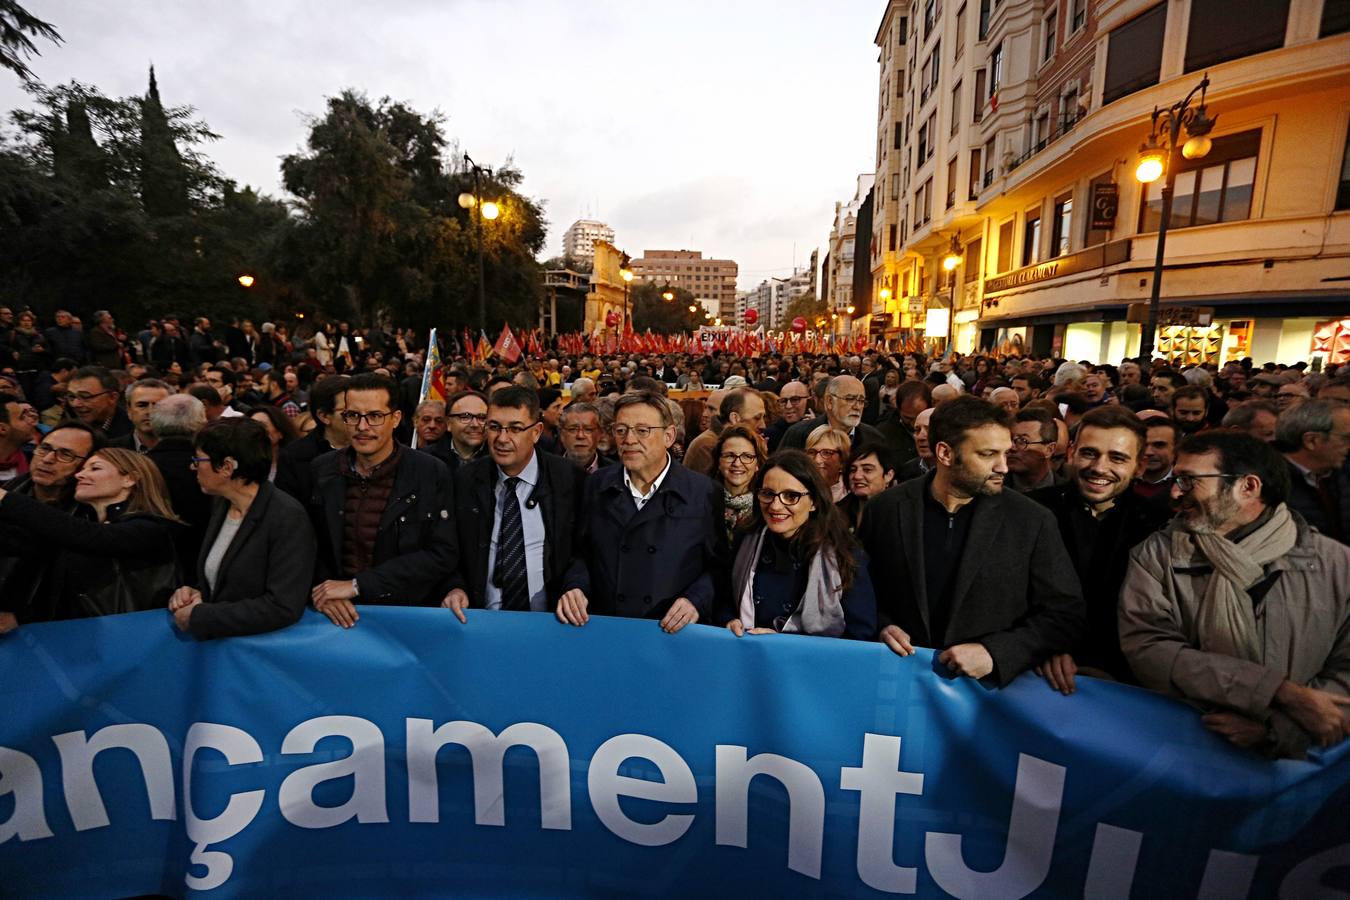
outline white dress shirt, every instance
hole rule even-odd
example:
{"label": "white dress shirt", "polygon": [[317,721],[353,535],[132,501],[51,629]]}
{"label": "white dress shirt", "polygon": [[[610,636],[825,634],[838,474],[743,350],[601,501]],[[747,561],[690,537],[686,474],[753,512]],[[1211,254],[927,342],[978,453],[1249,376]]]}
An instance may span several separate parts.
{"label": "white dress shirt", "polygon": [[[530,609],[534,611],[546,611],[548,607],[545,589],[544,552],[546,535],[540,505],[530,499],[539,479],[539,465],[537,451],[518,475],[519,483],[516,487],[515,498],[520,507],[525,553]],[[503,505],[507,497],[506,476],[499,467],[495,492],[495,514],[489,551],[484,602],[487,609],[500,609],[502,604],[502,591],[492,583],[498,547]]]}

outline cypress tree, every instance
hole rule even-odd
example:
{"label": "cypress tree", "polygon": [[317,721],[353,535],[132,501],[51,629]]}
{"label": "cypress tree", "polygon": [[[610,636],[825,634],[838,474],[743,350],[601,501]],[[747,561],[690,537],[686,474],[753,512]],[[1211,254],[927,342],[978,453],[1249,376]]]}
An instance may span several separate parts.
{"label": "cypress tree", "polygon": [[153,217],[164,217],[185,214],[189,209],[186,167],[176,147],[171,126],[161,101],[153,65],[150,69],[148,91],[141,103],[141,198],[146,213]]}

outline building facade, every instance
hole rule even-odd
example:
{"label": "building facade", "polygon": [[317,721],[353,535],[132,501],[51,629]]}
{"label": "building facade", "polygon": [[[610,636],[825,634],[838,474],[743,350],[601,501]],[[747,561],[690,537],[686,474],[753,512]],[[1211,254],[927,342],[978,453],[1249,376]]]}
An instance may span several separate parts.
{"label": "building facade", "polygon": [[[828,292],[823,298],[827,308],[837,316],[845,316],[849,307],[853,305],[854,271],[857,250],[856,243],[858,215],[869,191],[873,189],[874,175],[869,173],[857,176],[856,190],[853,198],[846,202],[837,202],[829,240],[829,259]],[[863,264],[868,265],[867,258],[868,248],[863,246]]]}
{"label": "building facade", "polygon": [[[1207,154],[1191,161],[1178,156],[1160,291],[1163,314],[1154,352],[1179,362],[1223,362],[1251,355],[1258,363],[1322,360],[1350,325],[1350,165],[1347,136],[1350,125],[1350,14],[1338,0],[1002,0],[918,0],[888,5],[882,30],[907,19],[904,114],[900,127],[900,253],[873,255],[877,309],[891,335],[924,334],[929,309],[941,311],[947,334],[926,333],[963,351],[1015,347],[1076,358],[1115,362],[1138,351],[1141,327],[1130,310],[1150,298],[1161,211],[1161,180],[1144,186],[1133,175],[1141,144],[1150,136],[1154,108],[1170,108],[1207,76],[1206,113],[1216,120]],[[950,253],[960,260],[950,273],[941,263]],[[883,65],[882,80],[895,77],[895,62]]]}
{"label": "building facade", "polygon": [[615,232],[611,227],[600,221],[588,219],[578,219],[565,231],[563,241],[564,257],[574,260],[594,261],[594,245],[598,241],[614,244]]}
{"label": "building facade", "polygon": [[705,259],[700,251],[678,250],[647,250],[642,257],[631,260],[630,266],[636,280],[687,289],[700,301],[708,300],[716,301],[720,317],[730,323],[736,314],[736,283],[738,268],[736,261],[720,259]]}

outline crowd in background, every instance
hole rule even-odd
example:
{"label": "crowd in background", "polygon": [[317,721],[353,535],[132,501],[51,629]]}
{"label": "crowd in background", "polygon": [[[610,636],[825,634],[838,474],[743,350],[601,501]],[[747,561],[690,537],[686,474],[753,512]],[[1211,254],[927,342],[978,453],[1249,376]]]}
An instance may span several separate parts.
{"label": "crowd in background", "polygon": [[[931,647],[951,672],[1002,686],[1030,669],[1067,696],[1083,675],[1141,685],[1195,703],[1209,728],[1237,746],[1290,757],[1350,735],[1350,367],[1262,364],[1107,364],[1051,358],[905,354],[601,355],[538,354],[511,365],[441,347],[442,372],[424,379],[425,350],[404,330],[326,325],[289,331],[269,322],[156,319],[133,337],[101,310],[88,327],[64,310],[45,329],[31,311],[0,308],[0,635],[33,622],[166,608],[179,628],[202,639],[259,633],[295,623],[308,604],[342,628],[357,626],[363,604],[439,605],[463,622],[472,608],[551,612],[563,625],[584,626],[592,614],[651,619],[672,634],[694,624],[724,627],[747,639],[784,632],[882,642],[901,657]],[[445,399],[424,397],[427,380]]]}

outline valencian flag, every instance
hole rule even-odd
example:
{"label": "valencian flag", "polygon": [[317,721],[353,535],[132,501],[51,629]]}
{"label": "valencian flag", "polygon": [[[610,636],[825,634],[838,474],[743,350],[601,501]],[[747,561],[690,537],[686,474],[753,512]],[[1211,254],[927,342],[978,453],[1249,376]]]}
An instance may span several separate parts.
{"label": "valencian flag", "polygon": [[[432,327],[428,341],[428,348],[419,395],[419,404],[429,399],[444,402],[446,398],[446,392],[443,369],[439,351],[436,329]],[[412,439],[412,447],[416,449],[418,440],[415,428]]]}
{"label": "valencian flag", "polygon": [[519,360],[521,353],[521,347],[507,324],[504,324],[503,329],[496,343],[491,350],[508,365],[513,365]]}

